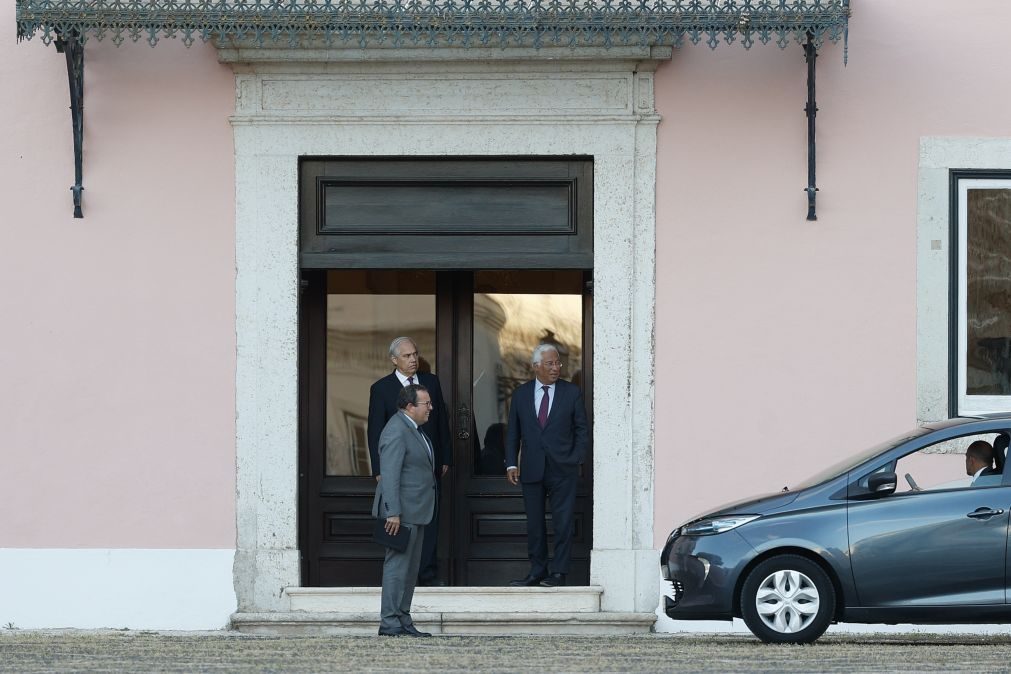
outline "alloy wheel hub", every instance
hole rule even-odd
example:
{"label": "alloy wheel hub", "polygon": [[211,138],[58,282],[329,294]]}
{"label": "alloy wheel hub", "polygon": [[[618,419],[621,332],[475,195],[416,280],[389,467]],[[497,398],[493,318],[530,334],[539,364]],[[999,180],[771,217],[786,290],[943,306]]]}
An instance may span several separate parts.
{"label": "alloy wheel hub", "polygon": [[780,633],[796,633],[806,628],[818,614],[820,603],[819,593],[813,582],[803,573],[791,570],[776,571],[762,581],[756,594],[756,606],[758,614],[767,627]]}

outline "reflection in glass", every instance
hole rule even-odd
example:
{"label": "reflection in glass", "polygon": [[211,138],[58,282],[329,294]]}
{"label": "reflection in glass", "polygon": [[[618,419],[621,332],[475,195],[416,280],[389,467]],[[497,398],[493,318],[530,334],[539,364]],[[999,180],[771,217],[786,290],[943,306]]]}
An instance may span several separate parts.
{"label": "reflection in glass", "polygon": [[416,340],[423,359],[418,369],[430,372],[435,352],[435,313],[434,274],[411,272],[329,272],[326,312],[327,322],[326,357],[326,474],[340,476],[371,476],[371,463],[367,443],[367,419],[370,386],[376,381],[393,370],[387,347],[395,337],[406,335]]}
{"label": "reflection in glass", "polygon": [[474,294],[473,386],[475,475],[504,475],[504,450],[510,398],[515,388],[533,377],[529,364],[531,351],[538,343],[549,342],[558,346],[563,365],[562,378],[579,384],[582,365],[582,298],[580,294],[513,294],[488,292]]}
{"label": "reflection in glass", "polygon": [[1011,189],[970,189],[967,193],[966,308],[967,321],[966,354],[967,358],[966,395],[1011,395]]}

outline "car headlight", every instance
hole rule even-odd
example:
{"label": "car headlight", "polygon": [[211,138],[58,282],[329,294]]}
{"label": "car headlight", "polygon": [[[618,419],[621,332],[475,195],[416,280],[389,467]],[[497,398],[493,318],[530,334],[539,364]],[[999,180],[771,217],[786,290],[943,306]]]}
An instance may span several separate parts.
{"label": "car headlight", "polygon": [[733,515],[729,516],[706,518],[682,527],[683,535],[692,535],[696,536],[716,534],[726,532],[759,518],[759,515]]}

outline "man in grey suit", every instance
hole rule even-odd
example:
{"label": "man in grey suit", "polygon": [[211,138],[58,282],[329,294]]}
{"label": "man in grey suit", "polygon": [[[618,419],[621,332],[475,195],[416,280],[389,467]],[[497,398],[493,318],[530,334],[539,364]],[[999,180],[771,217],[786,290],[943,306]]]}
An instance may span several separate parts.
{"label": "man in grey suit", "polygon": [[402,526],[411,532],[407,548],[403,553],[387,547],[383,570],[380,633],[385,636],[432,636],[414,627],[410,611],[418,575],[426,527],[432,520],[436,505],[435,462],[432,444],[420,427],[428,420],[432,406],[430,394],[424,386],[408,385],[399,392],[397,401],[398,413],[389,419],[380,435],[379,444],[382,478],[378,483],[373,508],[373,517],[385,519],[385,530],[395,536]]}

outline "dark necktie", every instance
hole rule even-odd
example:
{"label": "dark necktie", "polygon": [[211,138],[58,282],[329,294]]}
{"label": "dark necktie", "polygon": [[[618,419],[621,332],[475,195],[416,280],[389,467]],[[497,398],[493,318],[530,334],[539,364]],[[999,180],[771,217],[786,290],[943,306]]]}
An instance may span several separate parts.
{"label": "dark necktie", "polygon": [[413,375],[408,378],[408,384],[409,386],[414,385],[415,381],[414,383]]}
{"label": "dark necktie", "polygon": [[538,422],[541,428],[545,427],[547,423],[549,407],[549,386],[542,386],[543,394],[540,404],[538,414]]}
{"label": "dark necktie", "polygon": [[433,449],[429,440],[427,436],[424,432],[422,428],[418,425],[417,429],[421,435],[430,456],[434,461]]}

